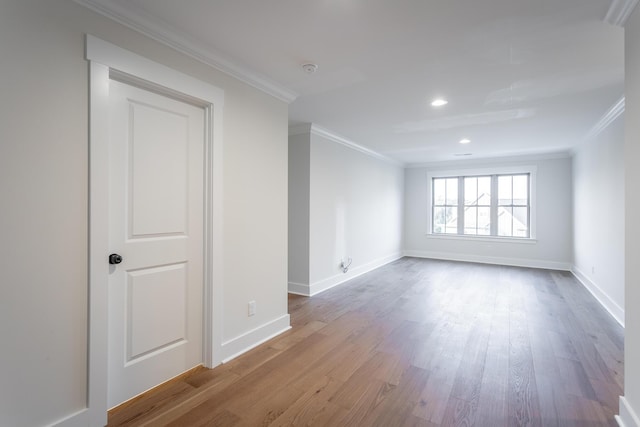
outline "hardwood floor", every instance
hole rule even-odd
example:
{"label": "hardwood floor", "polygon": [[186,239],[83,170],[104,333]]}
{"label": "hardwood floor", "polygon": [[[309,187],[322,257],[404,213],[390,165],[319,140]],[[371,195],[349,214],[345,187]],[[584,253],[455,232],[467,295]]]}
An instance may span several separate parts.
{"label": "hardwood floor", "polygon": [[165,385],[109,414],[109,426],[463,426],[616,426],[614,418],[623,386],[623,330],[569,273],[553,271],[408,258],[404,258],[311,298],[289,295],[289,305],[293,329],[214,370],[199,369],[184,378]]}

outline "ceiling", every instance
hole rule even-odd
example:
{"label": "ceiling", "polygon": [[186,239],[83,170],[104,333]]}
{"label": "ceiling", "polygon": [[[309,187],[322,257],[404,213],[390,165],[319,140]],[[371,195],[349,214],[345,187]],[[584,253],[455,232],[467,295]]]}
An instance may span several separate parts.
{"label": "ceiling", "polygon": [[[605,21],[625,0],[571,0],[180,0],[76,0],[290,102],[289,126],[313,123],[332,134],[406,164],[473,158],[566,152],[579,144],[608,109],[622,97],[624,90],[624,65],[623,28]],[[308,62],[319,65],[315,74],[304,73],[301,65]],[[449,104],[435,109],[429,104],[437,97],[447,98]],[[458,143],[463,137],[472,140],[468,145]]]}

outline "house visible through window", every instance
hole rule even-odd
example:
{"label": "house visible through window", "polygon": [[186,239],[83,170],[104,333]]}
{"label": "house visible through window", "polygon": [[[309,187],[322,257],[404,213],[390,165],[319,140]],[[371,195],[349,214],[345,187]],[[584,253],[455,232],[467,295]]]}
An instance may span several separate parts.
{"label": "house visible through window", "polygon": [[531,197],[530,192],[530,173],[521,174],[441,177],[432,177],[432,220],[431,229],[433,234],[449,234],[462,235],[516,237],[527,238],[531,237],[530,228]]}

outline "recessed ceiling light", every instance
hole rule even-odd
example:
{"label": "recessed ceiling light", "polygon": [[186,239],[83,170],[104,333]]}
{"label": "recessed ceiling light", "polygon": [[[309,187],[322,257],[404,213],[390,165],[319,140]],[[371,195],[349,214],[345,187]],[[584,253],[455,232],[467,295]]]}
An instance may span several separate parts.
{"label": "recessed ceiling light", "polygon": [[448,101],[444,99],[440,98],[439,98],[432,101],[431,104],[434,107],[439,107],[448,104]]}
{"label": "recessed ceiling light", "polygon": [[467,138],[464,138],[459,141],[460,144],[467,144],[471,142],[471,140]]}
{"label": "recessed ceiling light", "polygon": [[303,71],[307,73],[308,74],[312,74],[316,72],[318,67],[318,65],[314,63],[303,63],[302,66]]}

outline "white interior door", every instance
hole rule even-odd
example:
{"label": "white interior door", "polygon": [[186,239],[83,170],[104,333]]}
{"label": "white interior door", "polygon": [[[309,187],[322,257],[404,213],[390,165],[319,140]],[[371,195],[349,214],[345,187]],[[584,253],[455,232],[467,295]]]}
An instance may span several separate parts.
{"label": "white interior door", "polygon": [[203,285],[204,161],[205,122],[204,109],[110,79],[109,98],[110,110],[109,151],[109,243],[111,252],[122,257],[121,263],[110,265],[109,279],[108,406],[113,407],[189,369],[202,363]]}

